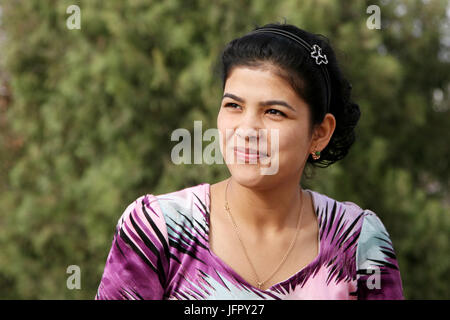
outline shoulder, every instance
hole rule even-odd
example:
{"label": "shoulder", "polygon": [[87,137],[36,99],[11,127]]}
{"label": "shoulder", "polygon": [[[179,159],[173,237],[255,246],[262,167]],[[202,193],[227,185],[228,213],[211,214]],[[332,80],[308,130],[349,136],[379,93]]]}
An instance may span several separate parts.
{"label": "shoulder", "polygon": [[328,235],[332,236],[333,239],[337,237],[329,234],[333,231],[338,232],[347,231],[346,234],[355,233],[359,233],[366,213],[366,210],[353,202],[349,201],[340,201],[318,192],[310,190],[313,200],[313,205],[317,216],[318,216],[321,229],[326,230]]}
{"label": "shoulder", "polygon": [[364,222],[362,226],[358,243],[357,262],[360,269],[367,269],[374,265],[383,266],[398,270],[393,244],[390,238],[390,236],[386,228],[379,217],[371,210],[365,210],[364,218]]}
{"label": "shoulder", "polygon": [[370,258],[378,259],[381,261],[386,261],[386,257],[393,257],[393,247],[388,233],[383,223],[376,213],[369,209],[364,209],[353,202],[349,201],[339,201],[325,195],[313,191],[314,206],[319,219],[320,227],[322,231],[321,237],[325,240],[338,247],[348,247],[344,244],[349,244],[354,252],[357,260],[360,264]]}
{"label": "shoulder", "polygon": [[192,216],[196,209],[200,209],[203,211],[207,211],[207,207],[209,200],[209,183],[202,183],[197,185],[185,188],[175,191],[155,196],[161,209],[167,217],[172,217],[182,215]]}
{"label": "shoulder", "polygon": [[360,241],[361,243],[377,241],[382,241],[386,242],[389,238],[389,234],[386,228],[376,213],[368,209],[364,210],[364,221],[361,232]]}
{"label": "shoulder", "polygon": [[159,213],[168,214],[175,212],[185,211],[189,211],[195,204],[200,202],[206,205],[209,195],[208,189],[209,184],[205,183],[162,194],[149,194],[142,195],[137,198],[131,203],[127,207],[123,214],[122,219],[128,216],[134,212],[149,211],[160,217]]}
{"label": "shoulder", "polygon": [[146,226],[148,230],[161,234],[167,241],[172,230],[179,229],[177,226],[187,223],[193,223],[194,219],[201,220],[205,217],[208,211],[209,195],[209,184],[203,183],[197,185],[166,193],[162,194],[150,194],[141,195],[128,205],[119,220],[118,226],[122,228],[125,226],[134,228],[137,225],[142,226]]}
{"label": "shoulder", "polygon": [[314,204],[314,208],[317,214],[318,215],[323,217],[329,223],[334,222],[336,223],[339,219],[347,221],[359,221],[357,223],[364,232],[364,236],[368,236],[369,234],[380,233],[387,233],[386,229],[377,214],[371,210],[363,208],[359,205],[351,201],[340,201],[321,193],[314,191],[308,190],[312,192]]}
{"label": "shoulder", "polygon": [[118,220],[116,228],[119,235],[129,244],[134,243],[141,242],[148,238],[153,240],[157,240],[162,245],[166,243],[168,239],[167,234],[167,230],[165,220],[156,196],[152,194],[145,194],[136,198],[133,202],[129,203]]}

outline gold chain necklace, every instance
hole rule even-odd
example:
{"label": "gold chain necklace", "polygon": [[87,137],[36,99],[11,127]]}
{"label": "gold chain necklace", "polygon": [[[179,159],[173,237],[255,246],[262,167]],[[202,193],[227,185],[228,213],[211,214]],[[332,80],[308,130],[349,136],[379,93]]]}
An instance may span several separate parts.
{"label": "gold chain necklace", "polygon": [[272,278],[282,265],[285,261],[287,257],[292,249],[294,245],[298,235],[303,214],[303,193],[300,189],[300,201],[301,199],[300,211],[297,223],[296,233],[286,253],[278,266],[268,278],[264,281],[260,281],[254,266],[249,257],[245,246],[241,238],[236,224],[231,214],[227,199],[227,194],[228,186],[231,180],[229,180],[226,187],[225,196],[225,208],[231,221],[233,225],[238,238],[244,251],[246,257],[253,271],[258,288],[261,290],[262,285]]}

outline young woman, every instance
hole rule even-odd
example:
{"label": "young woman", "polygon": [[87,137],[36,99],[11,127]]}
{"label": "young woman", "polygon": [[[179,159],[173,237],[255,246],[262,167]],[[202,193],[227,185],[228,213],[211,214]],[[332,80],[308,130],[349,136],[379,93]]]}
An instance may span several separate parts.
{"label": "young woman", "polygon": [[359,106],[350,100],[351,86],[341,73],[333,50],[324,38],[288,24],[268,24],[230,42],[222,53],[223,88],[224,93],[217,121],[221,139],[221,150],[231,175],[228,179],[212,185],[204,183],[166,194],[142,196],[128,206],[119,220],[96,299],[403,299],[401,277],[393,246],[385,227],[375,213],[350,202],[341,202],[314,191],[302,189],[299,185],[306,163],[318,166],[327,166],[343,158],[355,140],[354,129],[360,117]]}

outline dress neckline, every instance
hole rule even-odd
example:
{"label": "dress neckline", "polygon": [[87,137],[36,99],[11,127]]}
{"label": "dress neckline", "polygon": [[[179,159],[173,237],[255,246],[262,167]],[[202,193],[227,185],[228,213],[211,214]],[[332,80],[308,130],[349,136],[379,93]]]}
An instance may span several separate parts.
{"label": "dress neckline", "polygon": [[205,182],[204,187],[205,201],[207,210],[205,222],[206,224],[206,245],[209,253],[223,268],[241,283],[248,287],[261,292],[265,292],[269,293],[274,291],[278,287],[288,284],[295,279],[302,273],[318,261],[322,253],[322,245],[320,240],[321,228],[320,216],[319,215],[319,203],[318,195],[316,192],[309,189],[302,189],[307,192],[310,193],[314,210],[318,224],[318,252],[315,258],[286,279],[271,286],[265,290],[255,287],[246,280],[230,266],[212,251],[210,245],[210,221],[211,199],[211,185]]}

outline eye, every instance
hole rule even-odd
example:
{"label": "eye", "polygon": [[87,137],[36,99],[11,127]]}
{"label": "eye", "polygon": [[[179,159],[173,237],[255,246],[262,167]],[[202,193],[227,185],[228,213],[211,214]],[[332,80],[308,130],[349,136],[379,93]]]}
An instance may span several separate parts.
{"label": "eye", "polygon": [[235,106],[240,107],[238,104],[234,103],[228,103],[224,105],[226,106],[224,107],[230,107],[234,109],[236,108],[237,107]]}
{"label": "eye", "polygon": [[[266,111],[273,115],[279,115],[285,117],[287,116],[282,112],[278,110],[274,109],[270,109]],[[273,112],[270,112],[271,111]]]}

